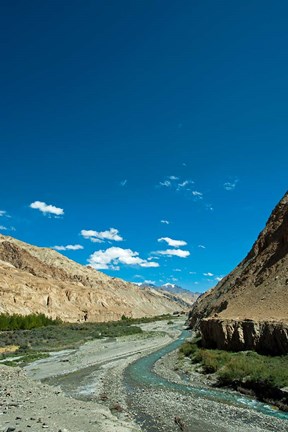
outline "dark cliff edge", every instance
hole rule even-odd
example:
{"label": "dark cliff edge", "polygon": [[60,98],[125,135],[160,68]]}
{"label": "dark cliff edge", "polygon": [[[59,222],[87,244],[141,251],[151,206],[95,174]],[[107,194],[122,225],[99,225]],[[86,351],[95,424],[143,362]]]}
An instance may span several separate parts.
{"label": "dark cliff edge", "polygon": [[215,287],[200,297],[195,303],[188,317],[189,327],[201,332],[203,347],[237,351],[244,350],[255,350],[261,353],[266,353],[274,355],[288,354],[288,211],[288,194],[287,192],[273,211],[264,229],[258,237],[251,250],[241,263]]}

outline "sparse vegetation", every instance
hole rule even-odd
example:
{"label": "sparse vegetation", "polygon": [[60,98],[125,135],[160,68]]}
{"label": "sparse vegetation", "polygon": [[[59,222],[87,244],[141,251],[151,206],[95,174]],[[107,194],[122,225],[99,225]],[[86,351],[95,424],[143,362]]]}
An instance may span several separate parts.
{"label": "sparse vegetation", "polygon": [[240,388],[252,389],[260,399],[267,400],[279,397],[280,399],[284,397],[284,405],[288,403],[288,399],[278,390],[288,386],[288,355],[282,356],[271,356],[261,355],[255,352],[250,351],[242,352],[230,352],[219,350],[205,349],[201,347],[201,340],[198,339],[191,342],[185,342],[179,350],[180,357],[189,357],[192,363],[201,365],[201,371],[206,374],[211,373],[217,373],[218,385],[231,386],[238,389]]}
{"label": "sparse vegetation", "polygon": [[[87,341],[95,339],[109,338],[108,341],[118,337],[138,334],[142,336],[143,332],[141,328],[135,324],[151,322],[159,320],[168,320],[172,316],[166,315],[158,317],[147,317],[135,319],[123,316],[120,321],[116,321],[101,323],[64,323],[58,320],[53,320],[41,314],[35,314],[26,316],[12,315],[11,316],[2,314],[0,317],[0,360],[8,360],[7,364],[12,365],[21,365],[40,358],[47,357],[47,352],[56,350],[76,348]],[[22,357],[9,362],[9,357],[19,357]]]}
{"label": "sparse vegetation", "polygon": [[185,342],[180,349],[180,355],[190,357],[192,363],[201,365],[202,369],[204,373],[213,373],[217,372],[219,383],[228,385],[233,382],[246,382],[266,384],[276,388],[288,386],[288,356],[269,356],[261,355],[255,352],[250,351],[242,352],[230,352],[213,349],[207,349],[201,348],[201,341],[198,339],[191,342]]}

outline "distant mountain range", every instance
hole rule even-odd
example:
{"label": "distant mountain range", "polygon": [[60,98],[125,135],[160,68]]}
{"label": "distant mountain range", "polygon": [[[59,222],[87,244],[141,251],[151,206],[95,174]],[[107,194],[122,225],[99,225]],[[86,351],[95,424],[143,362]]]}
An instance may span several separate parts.
{"label": "distant mountain range", "polygon": [[160,286],[157,286],[153,284],[148,283],[141,283],[137,285],[143,288],[144,287],[148,287],[156,290],[160,292],[168,294],[168,293],[174,296],[174,298],[178,297],[180,299],[184,302],[183,305],[186,304],[187,306],[191,306],[197,299],[200,295],[201,294],[197,292],[193,292],[183,288],[175,284],[167,283],[164,284]]}

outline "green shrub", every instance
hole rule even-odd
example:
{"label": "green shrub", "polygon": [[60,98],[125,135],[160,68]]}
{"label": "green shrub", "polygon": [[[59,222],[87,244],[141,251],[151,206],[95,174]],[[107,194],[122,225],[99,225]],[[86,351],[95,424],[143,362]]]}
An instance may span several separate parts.
{"label": "green shrub", "polygon": [[191,358],[191,362],[195,364],[199,363],[202,367],[204,373],[217,373],[219,379],[219,383],[226,385],[236,382],[249,383],[267,386],[273,388],[280,388],[288,386],[288,355],[284,356],[269,356],[261,355],[255,352],[228,352],[223,350],[205,349],[199,347],[200,343],[195,340],[191,342],[185,342],[181,347],[179,351],[184,355]]}
{"label": "green shrub", "polygon": [[21,330],[29,330],[34,328],[46,326],[51,325],[59,325],[61,321],[59,320],[54,320],[48,317],[43,314],[32,314],[24,316],[17,314],[10,315],[6,314],[0,314],[0,331]]}

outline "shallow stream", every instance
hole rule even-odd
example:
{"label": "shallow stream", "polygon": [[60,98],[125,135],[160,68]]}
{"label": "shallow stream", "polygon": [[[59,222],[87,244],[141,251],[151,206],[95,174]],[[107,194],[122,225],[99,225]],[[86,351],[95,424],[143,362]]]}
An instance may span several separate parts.
{"label": "shallow stream", "polygon": [[[184,330],[178,339],[171,343],[152,353],[137,360],[125,369],[123,381],[124,385],[123,391],[127,396],[127,403],[133,414],[138,422],[145,425],[143,429],[150,432],[164,430],[159,428],[155,423],[152,415],[150,419],[148,408],[140,409],[137,399],[137,394],[144,392],[151,394],[167,390],[177,397],[177,395],[188,395],[203,400],[204,405],[206,400],[224,404],[231,407],[249,409],[249,411],[260,412],[265,415],[287,421],[287,432],[288,430],[288,414],[275,409],[271,406],[235,392],[224,389],[218,389],[202,387],[196,387],[187,383],[175,383],[159,376],[153,370],[154,364],[162,357],[180,347],[185,339],[191,335],[190,331]],[[46,381],[53,385],[60,385],[63,391],[73,397],[86,400],[93,400],[93,393],[99,382],[99,365],[97,366],[91,366],[67,375],[55,377]],[[193,430],[202,431],[206,431],[203,421],[203,428],[199,425]],[[214,428],[215,431],[222,430]]]}
{"label": "shallow stream", "polygon": [[181,346],[186,338],[192,334],[185,329],[177,340],[155,352],[145,357],[139,359],[130,365],[128,367],[125,371],[125,380],[128,390],[134,385],[141,386],[147,386],[151,387],[156,386],[164,387],[170,389],[183,392],[187,392],[216,401],[232,404],[236,406],[248,408],[256,410],[268,415],[288,420],[288,414],[275,409],[271,406],[242,395],[238,393],[221,389],[211,389],[196,387],[189,385],[174,383],[161,377],[154,372],[153,371],[153,366],[157,360]]}

